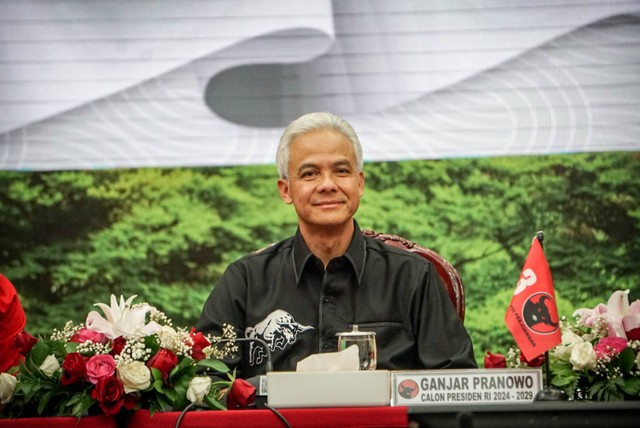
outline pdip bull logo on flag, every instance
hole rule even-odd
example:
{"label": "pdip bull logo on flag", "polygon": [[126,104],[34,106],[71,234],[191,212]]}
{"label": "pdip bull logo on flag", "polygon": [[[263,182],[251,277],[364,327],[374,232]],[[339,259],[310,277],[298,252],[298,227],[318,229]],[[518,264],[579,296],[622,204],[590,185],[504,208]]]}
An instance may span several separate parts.
{"label": "pdip bull logo on flag", "polygon": [[553,333],[558,330],[559,324],[557,318],[557,314],[554,314],[555,305],[553,297],[546,293],[536,293],[528,298],[525,302],[522,311],[525,324],[532,330],[537,333],[544,334],[548,334]]}
{"label": "pdip bull logo on flag", "polygon": [[530,361],[562,342],[553,283],[550,270],[540,242],[538,238],[534,238],[527,258],[505,317],[505,322],[526,359]]}

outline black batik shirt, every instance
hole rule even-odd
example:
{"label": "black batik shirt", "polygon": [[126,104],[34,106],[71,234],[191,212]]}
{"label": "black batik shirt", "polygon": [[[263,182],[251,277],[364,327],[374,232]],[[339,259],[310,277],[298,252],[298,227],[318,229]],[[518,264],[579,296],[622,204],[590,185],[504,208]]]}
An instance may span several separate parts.
{"label": "black batik shirt", "polygon": [[[294,236],[230,264],[206,301],[196,330],[219,335],[224,323],[233,326],[240,337],[256,337],[265,341],[270,349],[275,370],[295,370],[297,362],[312,354],[338,350],[336,333],[350,331],[355,323],[363,331],[375,331],[378,353],[377,368],[390,370],[476,367],[471,341],[451,302],[434,266],[423,258],[408,251],[392,247],[372,238],[364,237],[356,223],[353,239],[345,255],[332,259],[325,270],[322,262],[309,251],[299,231]],[[225,361],[237,369],[243,378],[264,374],[264,349],[258,343],[238,344],[241,351],[233,358]]]}

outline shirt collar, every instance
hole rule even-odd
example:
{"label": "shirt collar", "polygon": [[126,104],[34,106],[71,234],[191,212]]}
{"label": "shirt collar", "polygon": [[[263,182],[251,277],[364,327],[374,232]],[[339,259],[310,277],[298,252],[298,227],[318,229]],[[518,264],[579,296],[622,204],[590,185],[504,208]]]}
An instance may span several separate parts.
{"label": "shirt collar", "polygon": [[[365,240],[357,222],[354,219],[354,234],[350,244],[344,256],[350,263],[356,274],[358,285],[360,284],[364,270],[366,255],[366,249]],[[293,246],[292,259],[295,275],[296,285],[299,284],[303,272],[310,260],[314,259],[315,257],[308,248],[302,236],[299,227],[294,238]]]}

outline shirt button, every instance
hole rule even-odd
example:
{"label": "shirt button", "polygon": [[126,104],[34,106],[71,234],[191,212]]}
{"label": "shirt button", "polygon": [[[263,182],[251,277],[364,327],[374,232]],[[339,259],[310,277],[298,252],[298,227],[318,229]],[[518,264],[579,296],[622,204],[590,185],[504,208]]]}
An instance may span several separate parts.
{"label": "shirt button", "polygon": [[323,349],[329,349],[330,347],[331,346],[327,343],[324,343],[322,346]]}
{"label": "shirt button", "polygon": [[328,304],[329,303],[331,302],[331,298],[329,297],[324,297],[323,302]]}

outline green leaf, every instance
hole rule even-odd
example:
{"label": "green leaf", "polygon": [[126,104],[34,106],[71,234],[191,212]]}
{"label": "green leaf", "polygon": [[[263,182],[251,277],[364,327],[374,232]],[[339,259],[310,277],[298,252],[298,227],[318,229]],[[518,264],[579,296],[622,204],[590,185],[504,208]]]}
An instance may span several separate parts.
{"label": "green leaf", "polygon": [[81,401],[83,397],[84,393],[84,391],[82,392],[80,392],[72,394],[66,401],[66,405],[69,406],[73,405]]}
{"label": "green leaf", "polygon": [[207,395],[208,396],[205,396],[203,401],[209,406],[209,408],[221,410],[226,410],[226,407],[222,405],[219,401]]}
{"label": "green leaf", "polygon": [[83,402],[80,400],[73,405],[70,411],[71,415],[76,417],[79,418],[82,416],[83,410]]}
{"label": "green leaf", "polygon": [[174,402],[175,401],[177,397],[177,393],[174,389],[170,388],[168,388],[164,390],[164,395],[172,402]]}
{"label": "green leaf", "polygon": [[221,361],[216,359],[202,359],[195,364],[199,366],[210,368],[216,371],[216,372],[225,373],[229,372],[229,369],[227,365]]}
{"label": "green leaf", "polygon": [[166,397],[162,395],[158,395],[157,398],[157,403],[161,411],[167,411],[171,409],[172,408],[171,403]]}
{"label": "green leaf", "polygon": [[624,375],[628,374],[635,365],[635,353],[633,349],[626,347],[618,356],[618,365]]}
{"label": "green leaf", "polygon": [[64,343],[66,353],[72,353],[76,352],[79,343],[75,342],[65,342],[65,345]]}
{"label": "green leaf", "polygon": [[152,367],[151,370],[154,381],[159,381],[163,382],[163,378],[162,373],[161,371],[154,367]]}
{"label": "green leaf", "polygon": [[41,415],[51,399],[55,395],[57,391],[55,390],[50,390],[41,397],[38,404],[37,411],[39,415]]}
{"label": "green leaf", "polygon": [[156,380],[152,385],[153,389],[155,389],[158,393],[163,394],[165,393],[164,386],[164,382],[161,380]]}
{"label": "green leaf", "polygon": [[640,392],[640,378],[636,377],[631,378],[625,379],[624,384],[622,387],[623,392],[626,394],[633,397],[637,397]]}
{"label": "green leaf", "polygon": [[36,368],[40,366],[44,361],[48,355],[52,354],[52,351],[49,345],[44,342],[46,341],[40,340],[33,346],[29,354],[31,360]]}

